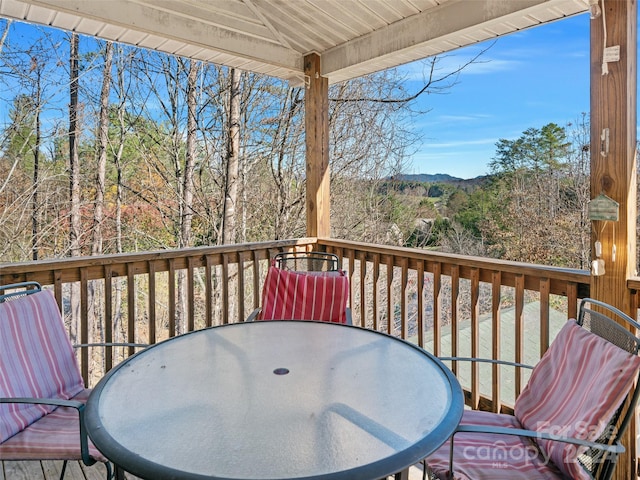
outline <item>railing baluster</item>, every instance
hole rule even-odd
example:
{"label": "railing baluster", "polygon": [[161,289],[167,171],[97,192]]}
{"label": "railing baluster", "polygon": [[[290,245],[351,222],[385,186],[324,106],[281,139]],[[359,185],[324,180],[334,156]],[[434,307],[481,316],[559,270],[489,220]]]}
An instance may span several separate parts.
{"label": "railing baluster", "polygon": [[394,306],[393,289],[394,268],[393,259],[393,255],[387,255],[386,270],[386,283],[387,305],[387,333],[391,335],[394,330],[395,312]]}
{"label": "railing baluster", "polygon": [[211,255],[206,255],[205,258],[205,326],[210,328],[213,324],[213,297],[214,295],[212,281],[212,268],[213,260]]}
{"label": "railing baluster", "polygon": [[174,259],[170,259],[168,269],[168,311],[169,319],[168,323],[169,333],[169,337],[174,337],[176,333],[176,276],[175,263]]}
{"label": "railing baluster", "polygon": [[401,288],[401,306],[400,310],[401,320],[401,338],[406,339],[408,334],[408,315],[407,302],[408,270],[408,259],[403,257],[400,261],[401,267],[400,290]]}
{"label": "railing baluster", "polygon": [[53,285],[54,295],[56,299],[58,306],[62,312],[64,312],[63,305],[63,287],[62,272],[59,268],[53,271]]}
{"label": "railing baluster", "polygon": [[[86,268],[81,268],[80,271],[80,344],[89,344],[88,299],[88,277]],[[85,385],[89,385],[89,348],[82,348],[80,351],[81,359],[80,363],[81,367],[81,372]]]}
{"label": "railing baluster", "polygon": [[[471,270],[471,357],[480,357],[479,345],[480,341],[479,330],[479,306],[480,272],[476,267]],[[471,406],[474,410],[478,408],[480,396],[480,364],[475,362],[471,366]]]}
{"label": "railing baluster", "polygon": [[348,258],[348,262],[349,268],[348,266],[349,284],[349,297],[348,304],[349,308],[352,308],[353,301],[352,301],[354,294],[354,288],[355,266],[355,253],[353,250],[349,250],[348,253],[349,254]]}
{"label": "railing baluster", "polygon": [[440,308],[441,277],[442,264],[438,262],[434,264],[433,273],[433,323],[434,351],[434,355],[439,356],[441,355],[441,331]]}
{"label": "railing baluster", "polygon": [[[451,355],[455,357],[460,356],[459,349],[458,322],[459,304],[459,284],[460,280],[459,273],[459,266],[454,264],[451,268],[451,313],[450,311],[451,319]],[[458,374],[457,361],[452,361],[452,370],[454,374]]]}
{"label": "railing baluster", "polygon": [[[366,294],[367,263],[365,252],[360,252],[359,257],[359,263],[360,277],[359,281],[360,303],[360,317],[358,325],[362,327],[366,327],[366,306],[367,308]],[[353,304],[350,299],[350,304],[353,312]]]}
{"label": "railing baluster", "polygon": [[[134,268],[133,264],[127,264],[127,304],[128,308],[127,331],[128,337],[126,342],[132,343],[136,343],[135,329],[137,321],[136,314],[136,294],[135,281]],[[128,355],[133,355],[135,352],[135,348],[131,346],[132,347],[128,347]]]}
{"label": "railing baluster", "polygon": [[[524,275],[518,274],[515,278],[516,289],[515,290],[515,363],[523,363],[523,324],[524,318],[523,314],[524,310],[524,288],[525,280]],[[516,397],[519,395],[522,389],[522,372],[520,367],[515,367],[515,393]]]}
{"label": "railing baluster", "polygon": [[190,256],[187,260],[187,290],[186,294],[187,310],[187,331],[189,332],[195,330],[195,299],[194,301],[195,294],[194,271],[194,265],[193,267],[194,258]]}
{"label": "railing baluster", "polygon": [[228,276],[229,272],[228,265],[228,257],[225,253],[222,256],[222,272],[221,276],[222,288],[222,303],[223,307],[222,314],[222,324],[229,324],[229,289]]}
{"label": "railing baluster", "polygon": [[[496,360],[500,360],[501,321],[500,314],[502,281],[501,280],[501,272],[497,271],[492,271],[492,305],[491,309],[492,321],[492,358]],[[501,410],[501,385],[500,366],[497,364],[492,364],[492,404],[494,413],[499,413]]]}
{"label": "railing baluster", "polygon": [[239,251],[237,254],[237,305],[238,309],[237,320],[238,322],[242,322],[246,318],[245,311],[245,287],[244,289],[245,280],[244,255]]}
{"label": "railing baluster", "polygon": [[153,260],[148,262],[148,314],[148,341],[150,345],[156,343],[157,336],[156,327],[156,318],[157,314],[156,309],[156,265]]}
{"label": "railing baluster", "polygon": [[416,278],[417,313],[417,319],[418,345],[422,348],[424,348],[424,337],[425,333],[424,328],[424,280],[425,275],[424,268],[424,262],[420,261],[417,263]]}
{"label": "railing baluster", "polygon": [[377,253],[374,255],[373,276],[373,283],[372,287],[373,297],[373,313],[372,311],[373,319],[373,329],[378,331],[379,327],[380,313],[379,304],[379,291],[378,287],[380,272],[380,257]]}
{"label": "railing baluster", "polygon": [[549,320],[550,322],[549,315],[550,301],[549,297],[550,293],[550,281],[547,277],[540,279],[540,328],[539,326],[540,334],[540,357],[542,357],[548,348],[550,343]]}
{"label": "railing baluster", "polygon": [[[113,297],[112,274],[112,269],[111,265],[105,265],[104,270],[104,324],[105,322],[104,330],[105,342],[109,344],[114,342],[113,335]],[[113,348],[108,345],[105,349],[105,367],[106,371],[112,370],[113,362]]]}

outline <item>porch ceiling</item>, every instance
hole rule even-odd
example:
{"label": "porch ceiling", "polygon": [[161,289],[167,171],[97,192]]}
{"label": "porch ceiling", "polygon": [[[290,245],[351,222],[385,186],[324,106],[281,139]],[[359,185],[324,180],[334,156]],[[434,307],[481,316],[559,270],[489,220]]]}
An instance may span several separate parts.
{"label": "porch ceiling", "polygon": [[334,83],[456,49],[471,44],[584,12],[588,9],[588,0],[0,0],[0,16],[56,27],[110,40],[274,76],[300,84],[304,81],[303,57],[312,52],[320,54],[322,74]]}

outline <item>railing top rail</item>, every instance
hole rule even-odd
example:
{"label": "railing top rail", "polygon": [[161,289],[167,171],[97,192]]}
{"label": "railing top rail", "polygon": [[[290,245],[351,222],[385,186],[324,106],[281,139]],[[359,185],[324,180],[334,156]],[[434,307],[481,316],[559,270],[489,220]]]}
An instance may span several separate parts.
{"label": "railing top rail", "polygon": [[52,259],[24,262],[0,264],[0,274],[12,274],[18,272],[28,271],[33,272],[72,268],[83,266],[94,266],[133,263],[143,261],[162,260],[222,254],[242,251],[269,250],[304,245],[315,244],[317,239],[313,237],[279,240],[275,241],[198,247],[179,249],[172,249],[130,253],[115,254],[57,259]]}
{"label": "railing top rail", "polygon": [[414,248],[377,245],[353,241],[337,239],[319,238],[318,244],[336,249],[362,251],[368,254],[391,255],[421,261],[428,261],[491,270],[496,270],[516,274],[532,275],[538,277],[552,277],[559,280],[588,284],[590,280],[590,272],[586,270],[541,265],[482,257],[445,253]]}

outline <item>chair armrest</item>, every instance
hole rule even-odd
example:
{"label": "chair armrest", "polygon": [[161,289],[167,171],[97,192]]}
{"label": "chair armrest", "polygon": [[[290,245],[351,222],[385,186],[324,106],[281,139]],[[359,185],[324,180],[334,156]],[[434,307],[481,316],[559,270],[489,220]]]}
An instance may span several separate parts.
{"label": "chair armrest", "polygon": [[531,369],[535,368],[531,365],[514,362],[499,360],[483,358],[465,357],[438,357],[439,360],[444,361],[466,361],[478,363],[489,363]]}
{"label": "chair armrest", "polygon": [[71,400],[48,398],[16,397],[0,397],[0,404],[10,404],[14,403],[27,404],[34,404],[53,405],[59,407],[67,407],[76,409],[78,411],[79,419],[80,451],[84,465],[90,466],[97,462],[89,455],[88,438],[84,418],[84,414],[85,404],[75,400]]}
{"label": "chair armrest", "polygon": [[63,407],[69,407],[74,408],[78,410],[82,410],[84,408],[84,404],[81,402],[73,400],[46,398],[20,397],[0,397],[0,403],[5,403],[38,404],[51,405]]}
{"label": "chair armrest", "polygon": [[252,322],[256,320],[261,310],[260,308],[255,308],[251,313],[246,319],[245,322]]}
{"label": "chair armrest", "polygon": [[459,425],[453,434],[450,439],[449,470],[453,479],[454,465],[453,457],[454,449],[454,439],[456,434],[461,433],[483,433],[494,434],[515,435],[536,439],[544,439],[575,444],[577,445],[600,450],[618,455],[626,450],[619,442],[613,445],[599,443],[571,437],[556,435],[550,433],[534,431],[523,429],[483,425]]}
{"label": "chair armrest", "polygon": [[477,425],[459,425],[453,435],[460,433],[480,433],[499,434],[514,435],[537,439],[543,439],[575,444],[581,446],[592,448],[612,453],[619,454],[624,452],[625,448],[619,443],[613,445],[594,442],[574,437],[570,437],[552,434],[552,433],[504,427]]}

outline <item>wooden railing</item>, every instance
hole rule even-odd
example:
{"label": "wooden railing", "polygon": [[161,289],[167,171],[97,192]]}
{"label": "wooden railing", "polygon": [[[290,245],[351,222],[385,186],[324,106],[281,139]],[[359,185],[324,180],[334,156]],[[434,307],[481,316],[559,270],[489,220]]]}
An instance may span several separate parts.
{"label": "wooden railing", "polygon": [[[589,296],[590,275],[588,271],[552,267],[412,249],[382,246],[332,239],[318,239],[319,248],[338,254],[351,278],[351,305],[354,324],[400,336],[418,344],[438,356],[479,357],[498,359],[520,363],[535,364],[548,347],[556,332],[567,319],[576,317],[579,299]],[[528,370],[485,365],[471,367],[465,362],[451,362],[450,366],[465,388],[466,400],[471,407],[495,411],[510,411],[514,400],[526,383]]]}
{"label": "wooden railing", "polygon": [[[294,240],[91,257],[0,265],[0,284],[33,280],[53,289],[75,343],[118,342],[155,343],[171,336],[215,325],[242,321],[259,305],[261,287],[271,256],[282,250],[324,250],[339,254],[351,281],[350,307],[355,325],[386,332],[416,343],[439,356],[482,356],[533,364],[547,348],[555,333],[556,324],[576,315],[578,300],[589,293],[589,272],[527,264],[330,239],[303,238]],[[525,371],[498,371],[498,367],[472,368],[454,361],[450,366],[462,380],[470,406],[498,411],[507,410],[526,380]],[[91,385],[116,363],[134,352],[133,347],[91,350],[79,354],[83,376]]]}

